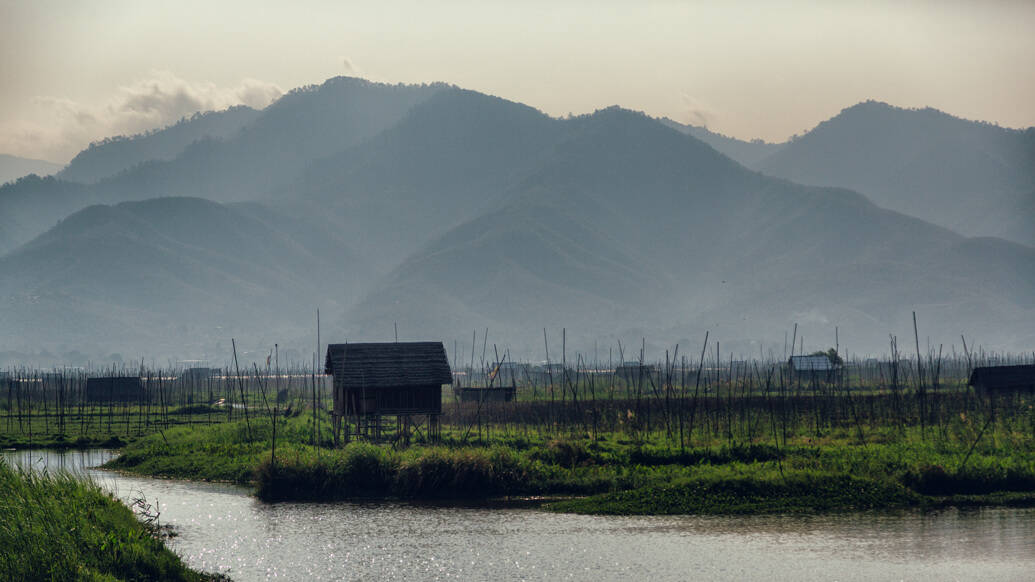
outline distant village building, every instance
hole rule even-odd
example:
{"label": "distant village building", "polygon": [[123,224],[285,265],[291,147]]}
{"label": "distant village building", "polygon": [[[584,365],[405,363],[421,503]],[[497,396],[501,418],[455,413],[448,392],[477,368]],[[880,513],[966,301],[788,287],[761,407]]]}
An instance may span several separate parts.
{"label": "distant village building", "polygon": [[525,363],[504,361],[499,364],[494,372],[498,375],[498,381],[506,383],[506,382],[515,383],[527,378],[532,368],[529,364]]}
{"label": "distant village building", "polygon": [[829,380],[838,368],[829,358],[827,355],[809,355],[791,356],[788,361],[788,368],[792,376],[801,378]]}
{"label": "distant village building", "polygon": [[1035,365],[1010,365],[1008,366],[990,366],[974,368],[969,379],[968,385],[973,386],[978,392],[989,394],[1027,391],[1035,393]]}
{"label": "distant village building", "polygon": [[516,395],[516,388],[512,386],[470,387],[455,386],[454,392],[461,402],[509,402],[513,401]]}
{"label": "distant village building", "polygon": [[624,361],[614,369],[615,375],[630,384],[642,381],[645,382],[649,381],[654,370],[649,365],[640,363],[639,361]]}
{"label": "distant village building", "polygon": [[551,363],[543,362],[530,368],[528,373],[531,380],[541,383],[554,382],[560,382],[565,376],[565,366],[561,363]]}
{"label": "distant village building", "polygon": [[356,433],[380,438],[382,416],[401,417],[408,426],[413,415],[426,415],[430,428],[437,430],[438,418],[442,411],[442,385],[452,384],[452,375],[442,342],[395,342],[391,343],[353,343],[328,345],[325,363],[325,373],[333,375],[333,416],[335,423],[335,436],[344,426],[346,441],[353,426]]}
{"label": "distant village building", "polygon": [[504,361],[495,365],[485,376],[486,386],[470,386],[471,377],[467,386],[463,386],[461,382],[456,382],[453,387],[454,394],[460,402],[510,402],[515,399],[517,391],[517,381],[520,375],[528,375],[529,366],[525,364]]}
{"label": "distant village building", "polygon": [[139,377],[95,377],[87,379],[85,394],[86,401],[91,402],[139,402],[145,399],[145,395],[143,383]]}
{"label": "distant village building", "polygon": [[204,382],[211,378],[220,376],[222,373],[221,369],[217,368],[203,367],[191,367],[183,370],[180,375],[180,379],[188,381],[199,382]]}

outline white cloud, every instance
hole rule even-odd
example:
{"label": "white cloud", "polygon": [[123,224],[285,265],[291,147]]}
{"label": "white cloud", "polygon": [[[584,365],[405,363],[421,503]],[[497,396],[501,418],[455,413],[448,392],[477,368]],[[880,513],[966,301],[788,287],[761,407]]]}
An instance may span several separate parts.
{"label": "white cloud", "polygon": [[169,125],[198,111],[219,110],[241,104],[262,109],[283,94],[283,90],[275,84],[254,79],[244,79],[235,87],[221,87],[209,82],[194,82],[183,79],[168,71],[154,71],[151,75],[130,85],[119,87],[107,102],[99,105],[80,103],[63,97],[43,96],[32,100],[40,115],[37,120],[20,120],[0,127],[0,151],[58,161],[68,160],[92,141],[115,135],[129,135]]}
{"label": "white cloud", "polygon": [[682,93],[682,99],[684,112],[682,122],[691,125],[699,127],[708,128],[710,123],[714,122],[716,116],[714,108],[704,101],[686,93]]}

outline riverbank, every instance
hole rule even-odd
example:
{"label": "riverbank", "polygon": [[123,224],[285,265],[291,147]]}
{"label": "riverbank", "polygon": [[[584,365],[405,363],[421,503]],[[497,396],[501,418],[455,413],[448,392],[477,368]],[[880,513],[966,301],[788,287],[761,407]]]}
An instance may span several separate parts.
{"label": "riverbank", "polygon": [[0,550],[0,580],[150,580],[195,581],[224,580],[224,577],[197,572],[188,568],[175,553],[165,547],[157,521],[141,522],[129,508],[88,480],[68,474],[51,474],[13,469],[0,460]]}
{"label": "riverbank", "polygon": [[802,438],[780,447],[762,443],[681,448],[663,440],[635,442],[616,435],[546,438],[530,434],[494,437],[491,442],[463,442],[448,433],[441,444],[420,444],[404,448],[355,442],[339,449],[310,446],[311,429],[298,418],[278,423],[277,459],[272,459],[272,425],[268,422],[232,423],[194,429],[178,428],[131,443],[106,467],[136,474],[254,484],[257,497],[266,501],[388,499],[417,500],[447,499],[462,500],[510,497],[563,496],[571,499],[543,504],[550,510],[604,514],[702,514],[807,513],[956,505],[1035,505],[1035,455],[1030,437],[1014,433],[981,443],[926,442],[916,435],[874,435],[867,442],[853,442],[850,434],[832,434],[821,441]]}
{"label": "riverbank", "polygon": [[69,439],[66,435],[56,434],[34,439],[24,435],[0,435],[0,449],[17,450],[47,449],[54,450],[78,450],[101,449],[114,449],[122,447],[133,439],[113,435],[79,436],[74,439]]}

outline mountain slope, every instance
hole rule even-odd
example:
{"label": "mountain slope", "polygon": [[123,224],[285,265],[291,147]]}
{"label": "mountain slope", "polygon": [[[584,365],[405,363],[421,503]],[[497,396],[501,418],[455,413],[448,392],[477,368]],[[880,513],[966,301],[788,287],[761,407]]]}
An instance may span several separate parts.
{"label": "mountain slope", "polygon": [[[33,176],[0,188],[0,245],[18,245],[47,227],[49,231],[0,258],[0,350],[67,343],[148,355],[205,351],[230,337],[289,342],[308,336],[314,306],[337,324],[328,337],[389,339],[396,321],[402,338],[458,338],[485,327],[530,357],[541,352],[542,328],[567,327],[570,347],[614,339],[671,343],[711,330],[725,348],[757,355],[760,341],[777,341],[798,322],[810,348],[826,347],[836,325],[843,344],[862,353],[886,350],[888,335],[911,336],[911,311],[917,310],[923,334],[950,343],[964,333],[989,347],[1028,350],[1035,338],[1035,248],[991,238],[965,238],[951,230],[880,207],[852,189],[802,185],[750,170],[701,140],[639,113],[613,108],[576,118],[554,119],[524,105],[447,86],[390,86],[337,78],[318,88],[292,92],[228,138],[195,140],[172,160],[151,160],[91,185]],[[218,197],[223,203],[180,197],[95,206],[55,221],[92,204],[183,192]],[[1009,168],[1024,168],[1014,149],[1005,147],[995,155]],[[1023,184],[1023,173],[1002,172],[993,184]],[[880,152],[869,161],[882,169],[900,158]],[[938,166],[911,163],[903,166],[921,177]],[[957,163],[984,164],[959,147]],[[1022,227],[1032,204],[1013,216]],[[911,146],[918,152],[934,130]]]}
{"label": "mountain slope", "polygon": [[338,309],[352,298],[357,282],[370,274],[362,260],[314,233],[310,241],[300,242],[274,220],[266,220],[258,207],[235,208],[193,198],[166,198],[108,206],[92,206],[70,216],[54,228],[0,260],[0,319],[7,341],[52,346],[60,342],[88,342],[123,351],[137,344],[177,350],[223,340],[235,333],[261,335],[299,329],[301,321],[309,322],[313,308],[322,305]]}
{"label": "mountain slope", "polygon": [[356,145],[394,125],[414,106],[441,89],[441,85],[386,85],[353,78],[338,77],[319,85],[291,91],[262,111],[259,116],[230,139],[196,141],[172,161],[144,163],[133,170],[97,184],[116,200],[133,199],[143,187],[153,196],[195,195],[221,201],[253,200],[264,196],[274,189],[291,183],[308,164]]}
{"label": "mountain slope", "polygon": [[199,118],[155,134],[127,140],[118,140],[86,150],[81,161],[71,164],[69,175],[88,177],[116,167],[130,168],[90,184],[59,180],[10,184],[0,187],[0,215],[5,216],[9,225],[0,235],[0,255],[52,226],[58,219],[87,206],[158,197],[197,196],[219,201],[253,200],[267,197],[271,191],[292,182],[307,165],[360,143],[397,123],[412,107],[444,87],[439,85],[385,85],[352,78],[333,78],[319,86],[293,90],[222,140],[211,136],[192,141],[172,159],[154,158],[139,162],[138,148],[147,154],[168,154],[176,145],[216,125],[225,131],[252,115],[244,110],[232,110]]}
{"label": "mountain slope", "polygon": [[314,163],[296,183],[275,193],[272,203],[282,200],[304,201],[307,212],[333,215],[350,246],[393,266],[429,239],[498,205],[506,189],[548,155],[551,147],[561,136],[563,124],[529,107],[498,98],[458,89],[444,89],[412,109],[397,125],[358,146]]}
{"label": "mountain slope", "polygon": [[60,164],[41,160],[19,157],[6,154],[0,154],[0,185],[31,174],[46,176],[54,173],[61,169]]}
{"label": "mountain slope", "polygon": [[1035,221],[1029,211],[1035,203],[1035,128],[1019,131],[960,119],[932,109],[906,110],[875,102],[867,102],[848,108],[756,165],[757,170],[805,184],[840,186],[864,193],[880,206],[910,214],[971,236],[997,236],[1035,247]]}
{"label": "mountain slope", "polygon": [[760,140],[745,141],[710,131],[705,127],[682,124],[667,118],[659,118],[660,122],[706,143],[725,155],[748,167],[752,167],[781,149],[786,144],[780,143],[771,143]]}
{"label": "mountain slope", "polygon": [[90,204],[93,198],[88,188],[80,184],[60,180],[51,176],[28,175],[17,180],[0,186],[0,216],[4,217],[0,222],[0,256],[12,249],[36,236],[75,210]]}
{"label": "mountain slope", "polygon": [[412,336],[455,337],[484,326],[530,337],[544,326],[565,326],[583,341],[629,333],[686,334],[688,329],[712,328],[736,345],[746,345],[753,339],[773,339],[799,321],[803,333],[831,335],[835,324],[862,350],[881,350],[890,332],[904,335],[911,310],[919,311],[927,331],[956,339],[962,331],[1020,346],[1035,338],[1035,250],[995,240],[967,239],[945,229],[877,207],[857,193],[838,189],[806,187],[748,171],[704,144],[638,114],[612,109],[567,122],[567,134],[537,171],[517,185],[502,208],[449,231],[399,267],[344,320],[348,334],[383,334],[386,321],[395,321]]}
{"label": "mountain slope", "polygon": [[167,127],[138,135],[109,138],[93,143],[86,149],[80,152],[57,175],[60,179],[76,182],[91,183],[127,170],[140,163],[152,160],[172,160],[193,142],[204,139],[224,139],[232,137],[243,127],[252,122],[260,115],[259,111],[245,106],[236,106],[225,110],[198,113]]}

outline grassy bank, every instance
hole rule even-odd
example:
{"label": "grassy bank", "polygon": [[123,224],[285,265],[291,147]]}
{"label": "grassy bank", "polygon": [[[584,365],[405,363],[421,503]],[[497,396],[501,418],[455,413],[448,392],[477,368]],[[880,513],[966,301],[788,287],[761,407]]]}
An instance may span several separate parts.
{"label": "grassy bank", "polygon": [[342,448],[312,447],[311,418],[297,417],[279,422],[276,462],[272,458],[272,425],[267,421],[238,422],[191,429],[177,428],[130,443],[108,467],[142,474],[253,483],[260,498],[269,501],[293,500],[406,499],[481,499],[497,497],[566,496],[576,498],[551,505],[552,509],[590,513],[627,514],[811,512],[958,505],[1029,505],[1035,503],[1035,454],[1030,436],[1019,433],[997,433],[980,440],[926,440],[916,431],[873,432],[862,442],[851,431],[829,433],[822,440],[802,435],[788,440],[787,446],[758,443],[731,446],[712,441],[690,449],[668,440],[631,440],[619,435],[572,435],[560,439],[528,432],[497,436],[485,441],[463,440],[458,432],[446,430],[442,442],[405,447],[352,443]]}
{"label": "grassy bank", "polygon": [[115,449],[123,446],[132,438],[128,437],[124,438],[117,435],[97,434],[86,436],[78,436],[71,438],[67,435],[58,433],[46,435],[42,437],[31,438],[24,435],[0,435],[0,449],[55,449],[59,450],[70,449],[79,449],[83,450],[101,448]]}
{"label": "grassy bank", "polygon": [[172,552],[163,545],[156,525],[140,522],[130,509],[91,483],[66,474],[52,475],[14,470],[0,460],[0,580],[79,580],[88,581],[151,580],[192,581],[214,580],[218,577],[192,571]]}
{"label": "grassy bank", "polygon": [[848,475],[817,474],[800,472],[782,475],[774,471],[760,471],[753,475],[727,476],[712,474],[680,479],[666,484],[553,503],[548,506],[551,510],[581,513],[618,515],[709,514],[808,513],[824,511],[851,511],[925,506],[929,501],[897,483],[858,478]]}

